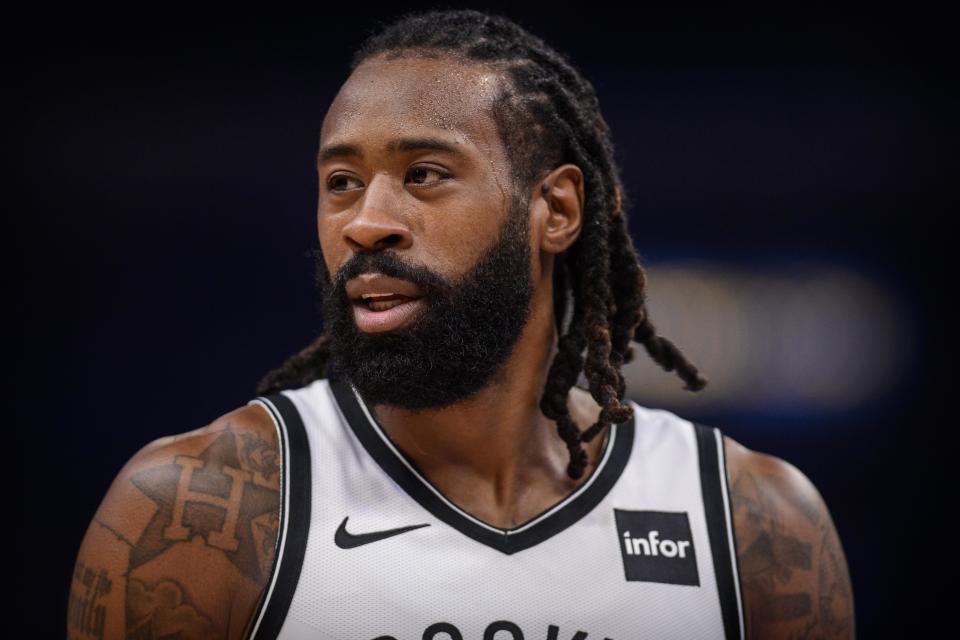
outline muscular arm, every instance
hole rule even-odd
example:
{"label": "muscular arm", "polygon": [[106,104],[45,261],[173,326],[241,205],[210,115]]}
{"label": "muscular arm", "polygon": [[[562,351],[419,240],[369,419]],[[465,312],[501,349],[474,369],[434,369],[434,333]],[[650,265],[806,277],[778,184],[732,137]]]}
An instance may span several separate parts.
{"label": "muscular arm", "polygon": [[69,595],[67,629],[69,639],[147,639],[174,637],[182,640],[245,637],[272,569],[280,502],[278,443],[272,422],[261,407],[249,406],[230,413],[203,429],[154,441],[135,454],[117,476],[93,518],[79,550]]}
{"label": "muscular arm", "polygon": [[810,480],[795,467],[780,459],[751,451],[727,437],[725,443],[734,516],[734,525],[745,611],[747,639],[846,639],[855,637],[853,596],[845,556],[831,516],[821,496]]}

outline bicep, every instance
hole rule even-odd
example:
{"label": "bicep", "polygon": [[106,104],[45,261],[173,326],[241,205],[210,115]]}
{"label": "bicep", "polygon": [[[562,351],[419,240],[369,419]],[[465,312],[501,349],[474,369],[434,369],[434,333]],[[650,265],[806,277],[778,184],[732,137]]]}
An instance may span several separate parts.
{"label": "bicep", "polygon": [[854,608],[852,591],[845,555],[831,515],[823,499],[811,481],[794,466],[777,458],[756,453],[728,442],[728,457],[737,549],[749,638],[790,638],[795,637],[854,638]]}

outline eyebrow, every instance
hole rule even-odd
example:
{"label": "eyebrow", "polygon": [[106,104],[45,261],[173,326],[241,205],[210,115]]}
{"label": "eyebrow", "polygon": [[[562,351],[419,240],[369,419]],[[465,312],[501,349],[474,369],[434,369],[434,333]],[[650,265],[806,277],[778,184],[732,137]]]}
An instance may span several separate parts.
{"label": "eyebrow", "polygon": [[[438,138],[424,137],[417,138],[403,138],[388,143],[386,149],[388,153],[392,153],[427,150],[441,151],[454,154],[462,154],[459,146]],[[345,157],[363,158],[361,150],[355,145],[347,143],[329,145],[320,149],[317,158],[318,164],[325,162],[334,158]]]}

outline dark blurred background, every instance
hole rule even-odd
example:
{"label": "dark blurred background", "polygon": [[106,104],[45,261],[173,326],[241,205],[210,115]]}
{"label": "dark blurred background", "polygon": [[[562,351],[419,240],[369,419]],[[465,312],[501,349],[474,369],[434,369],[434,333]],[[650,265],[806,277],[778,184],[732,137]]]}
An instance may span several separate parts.
{"label": "dark blurred background", "polygon": [[[718,427],[749,447],[787,459],[812,478],[831,510],[852,570],[859,637],[887,637],[894,623],[924,624],[949,556],[945,507],[951,509],[950,423],[936,406],[945,369],[942,341],[948,292],[945,215],[954,211],[947,171],[958,101],[940,18],[845,11],[616,10],[596,7],[574,13],[560,7],[489,4],[564,51],[596,87],[635,206],[630,213],[633,238],[650,271],[650,308],[656,328],[679,344],[712,382],[700,397],[681,391],[679,379],[650,367],[643,352],[629,371],[631,397]],[[154,438],[197,428],[252,398],[258,378],[313,338],[319,327],[309,250],[316,246],[314,157],[322,118],[364,34],[398,13],[396,8],[337,5],[311,15],[164,15],[160,18],[47,15],[10,21],[5,45],[9,138],[7,219],[13,223],[9,308],[15,371],[13,414],[18,475],[7,480],[18,497],[12,533],[26,543],[10,548],[21,570],[14,617],[32,630],[22,637],[63,637],[70,572],[84,531],[114,475],[133,453]]]}

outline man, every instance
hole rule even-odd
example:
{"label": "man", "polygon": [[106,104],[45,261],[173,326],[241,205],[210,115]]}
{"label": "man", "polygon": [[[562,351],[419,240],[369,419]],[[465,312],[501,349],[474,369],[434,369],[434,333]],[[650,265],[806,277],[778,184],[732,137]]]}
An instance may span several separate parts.
{"label": "man", "polygon": [[593,88],[558,53],[508,20],[470,10],[411,15],[368,39],[322,123],[319,153],[318,270],[325,316],[325,334],[262,380],[258,398],[201,429],[149,443],[122,468],[96,514],[80,549],[70,596],[68,630],[71,637],[138,638],[576,638],[853,638],[853,600],[844,554],[826,505],[809,479],[785,461],[748,450],[716,430],[625,400],[621,365],[632,357],[631,339],[695,391],[706,382],[670,342],[656,335],[643,304],[645,279],[626,227],[627,202]]}

